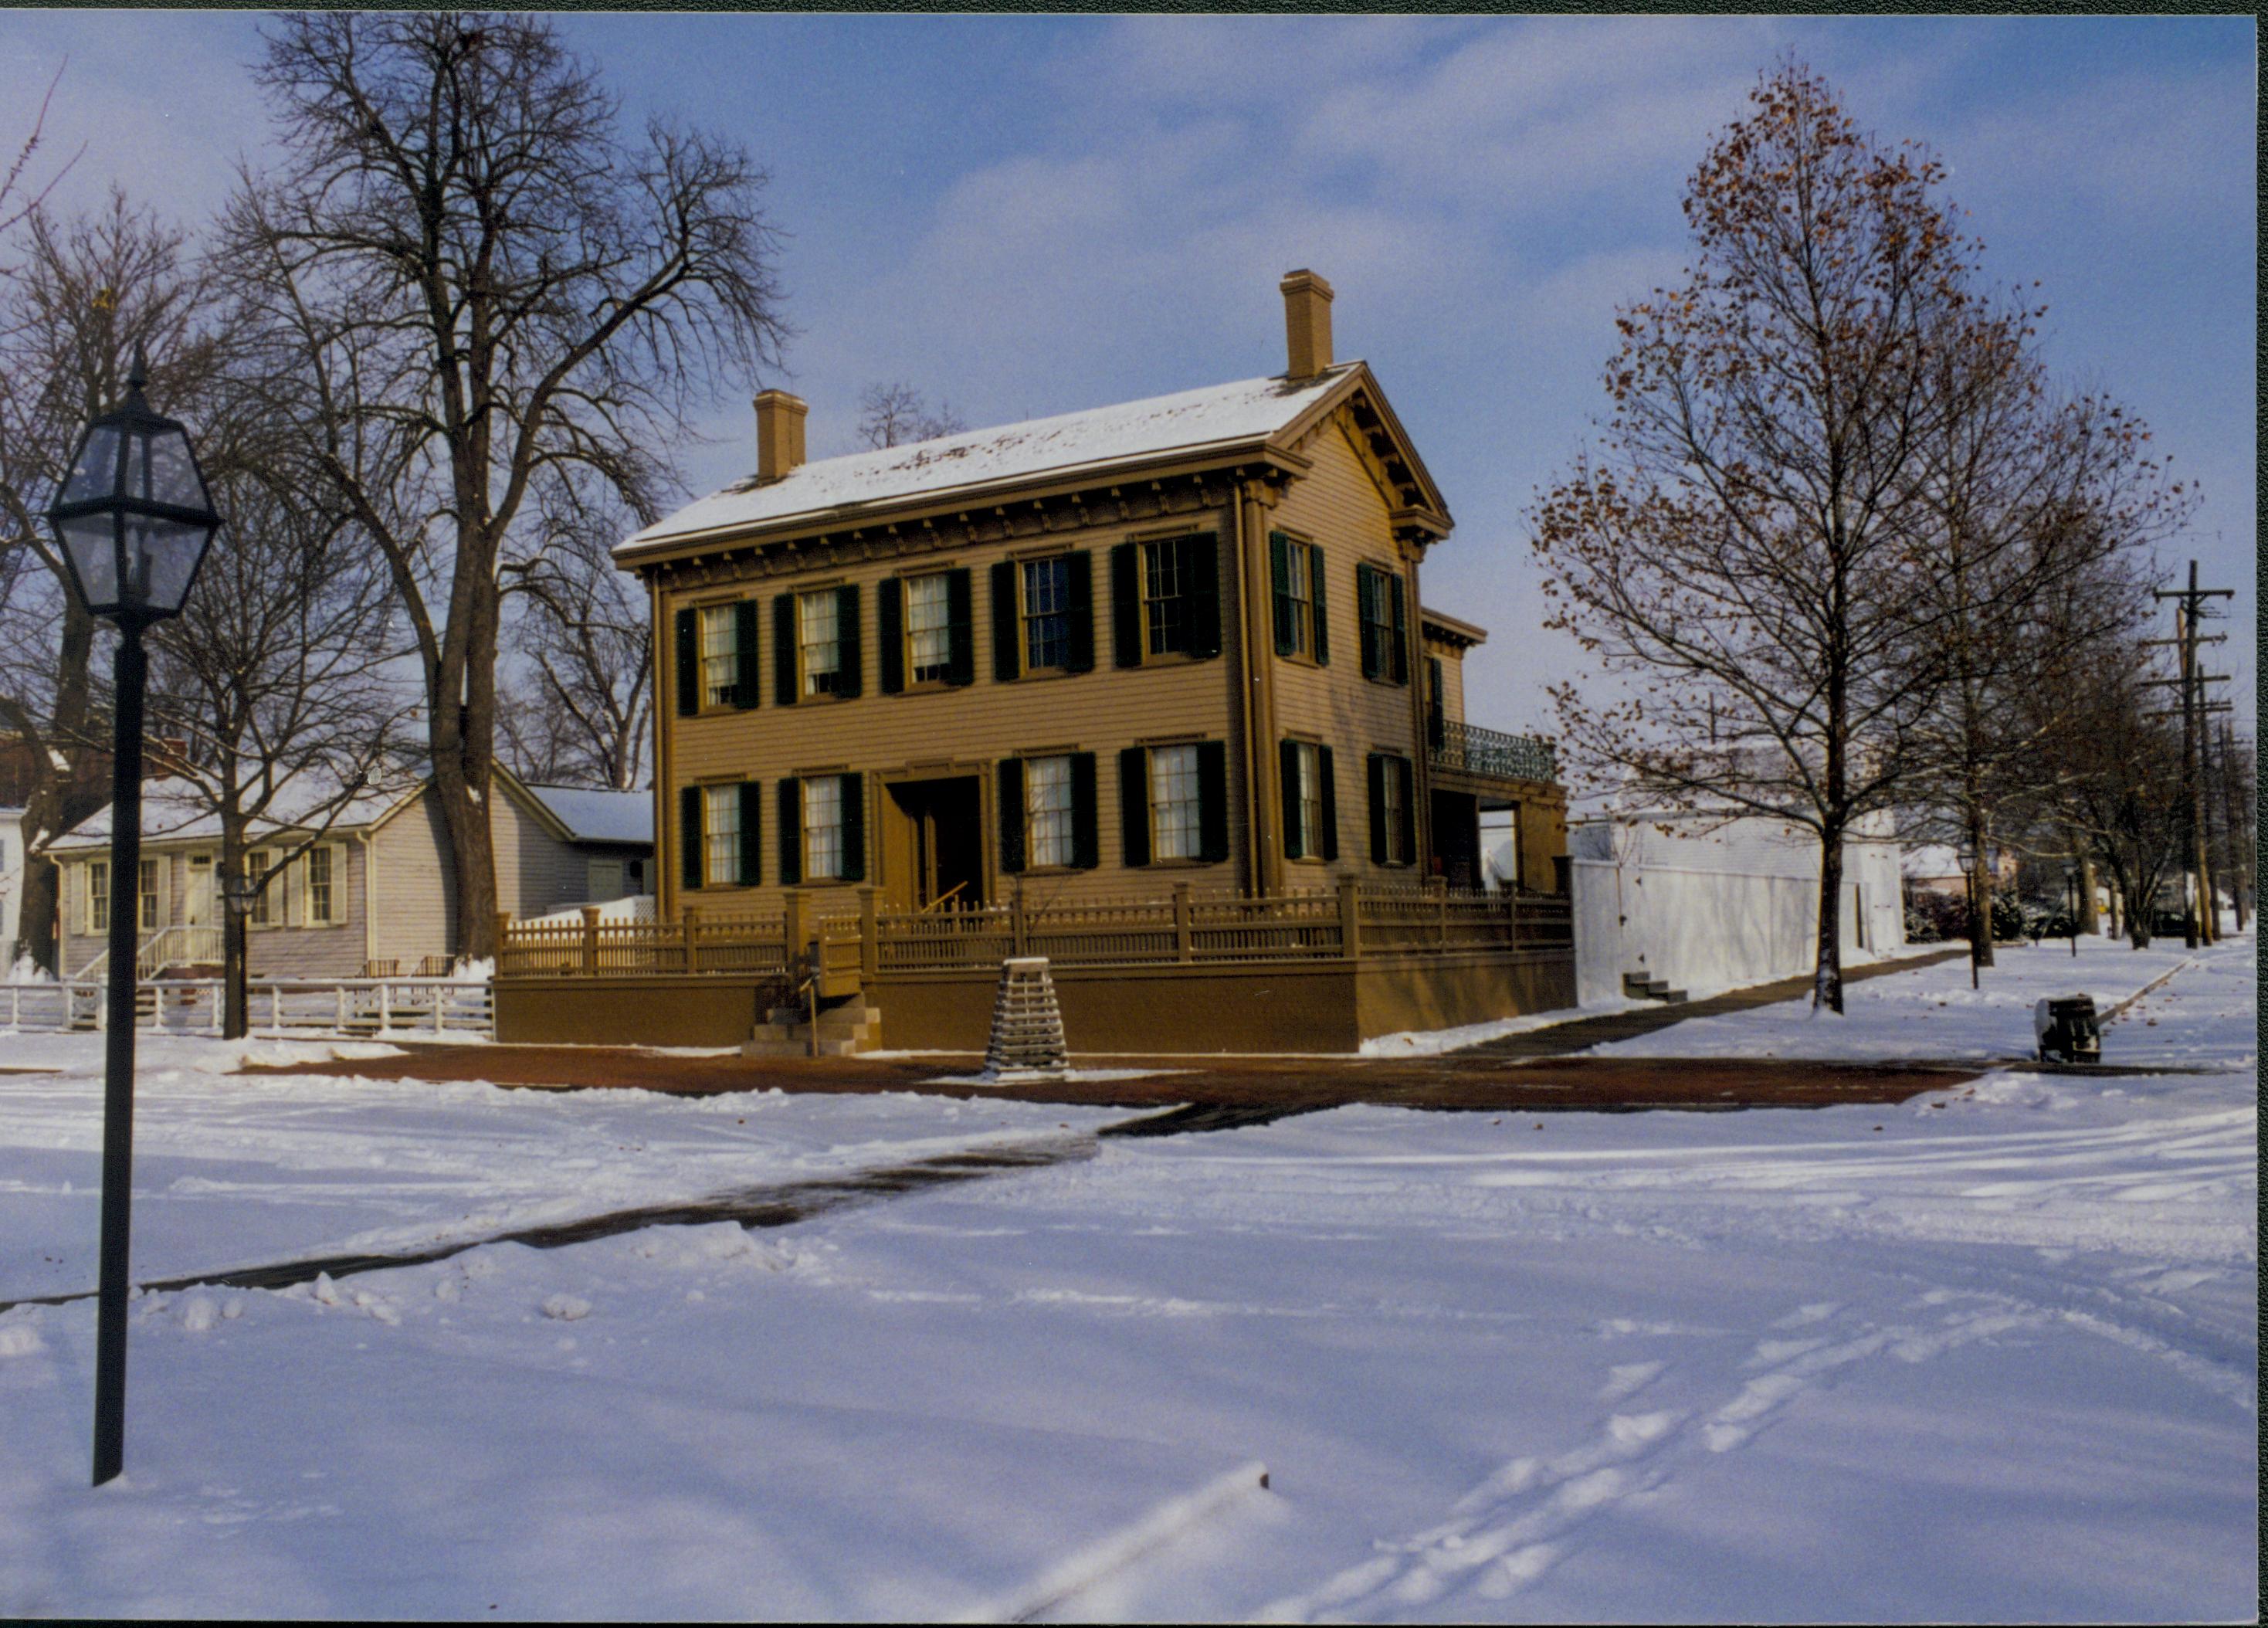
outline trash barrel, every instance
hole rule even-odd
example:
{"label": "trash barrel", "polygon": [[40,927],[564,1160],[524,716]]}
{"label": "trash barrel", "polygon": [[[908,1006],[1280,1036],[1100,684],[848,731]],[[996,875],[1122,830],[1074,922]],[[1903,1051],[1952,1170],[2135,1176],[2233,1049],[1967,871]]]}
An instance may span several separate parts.
{"label": "trash barrel", "polygon": [[2093,999],[2086,994],[2073,997],[2042,998],[2035,1007],[2035,1027],[2038,1058],[2069,1063],[2097,1063],[2101,1057],[2100,1026]]}

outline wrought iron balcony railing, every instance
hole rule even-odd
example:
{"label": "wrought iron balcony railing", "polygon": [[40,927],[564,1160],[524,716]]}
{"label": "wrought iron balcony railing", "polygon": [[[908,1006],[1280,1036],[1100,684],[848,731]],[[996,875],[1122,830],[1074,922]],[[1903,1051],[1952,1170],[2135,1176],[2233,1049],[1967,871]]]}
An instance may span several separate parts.
{"label": "wrought iron balcony railing", "polygon": [[1556,760],[1550,743],[1538,738],[1502,733],[1444,718],[1437,712],[1429,715],[1428,732],[1431,763],[1439,768],[1543,783],[1556,782]]}

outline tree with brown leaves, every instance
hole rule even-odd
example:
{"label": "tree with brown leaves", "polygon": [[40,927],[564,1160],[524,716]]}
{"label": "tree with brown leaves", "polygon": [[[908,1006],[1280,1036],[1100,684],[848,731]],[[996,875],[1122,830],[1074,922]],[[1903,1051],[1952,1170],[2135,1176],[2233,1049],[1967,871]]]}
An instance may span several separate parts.
{"label": "tree with brown leaves", "polygon": [[1856,128],[1821,81],[1791,61],[1761,77],[1751,113],[1721,134],[1690,179],[1683,204],[1696,253],[1683,287],[1659,291],[1619,313],[1622,344],[1604,379],[1612,404],[1602,447],[1540,502],[1533,536],[1560,627],[1599,659],[1608,682],[1555,688],[1567,756],[1578,769],[1659,806],[1771,815],[1810,829],[1822,844],[1815,1007],[1843,1009],[1838,935],[1844,838],[1869,814],[1890,807],[1907,774],[1910,739],[1943,674],[1916,589],[1929,564],[1923,451],[1955,409],[1940,388],[1944,347],[1985,330],[1969,289],[1974,251],[1936,196],[1942,168],[1914,147],[1887,148]]}

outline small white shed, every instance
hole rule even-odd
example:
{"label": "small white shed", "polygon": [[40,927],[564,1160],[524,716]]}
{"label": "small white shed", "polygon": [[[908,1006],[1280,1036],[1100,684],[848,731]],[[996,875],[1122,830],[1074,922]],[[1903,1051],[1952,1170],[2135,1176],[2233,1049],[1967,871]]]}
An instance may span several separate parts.
{"label": "small white shed", "polygon": [[[1625,974],[1642,975],[1684,990],[1711,990],[1808,973],[1815,967],[1821,854],[1816,838],[1799,826],[1762,817],[1668,814],[1635,814],[1614,810],[1572,819],[1568,834],[1580,1001],[1590,1003],[1621,996]],[[1884,836],[1845,839],[1840,939],[1845,956],[1860,957],[1904,946],[1904,933],[1897,844]]]}

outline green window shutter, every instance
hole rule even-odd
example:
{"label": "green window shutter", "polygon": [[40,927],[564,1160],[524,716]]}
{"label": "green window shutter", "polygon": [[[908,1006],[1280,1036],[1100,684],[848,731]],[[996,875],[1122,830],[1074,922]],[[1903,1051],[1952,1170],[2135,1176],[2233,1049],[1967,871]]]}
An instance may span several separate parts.
{"label": "green window shutter", "polygon": [[948,632],[948,684],[963,687],[973,682],[973,620],[970,571],[961,567],[946,573]]}
{"label": "green window shutter", "polygon": [[1279,794],[1284,857],[1287,859],[1305,858],[1307,854],[1301,843],[1299,824],[1299,812],[1301,795],[1300,762],[1296,742],[1287,740],[1279,742]]}
{"label": "green window shutter", "polygon": [[1147,866],[1151,860],[1149,821],[1148,755],[1145,748],[1129,748],[1119,752],[1118,763],[1123,863],[1130,867]]}
{"label": "green window shutter", "polygon": [[1005,758],[998,764],[998,869],[1005,874],[1020,873],[1025,868],[1026,801],[1024,769],[1020,759]]}
{"label": "green window shutter", "polygon": [[1446,743],[1446,722],[1444,701],[1444,672],[1442,660],[1438,658],[1428,658],[1426,662],[1428,700],[1426,724],[1428,747],[1436,751],[1442,749]]}
{"label": "green window shutter", "polygon": [[1317,746],[1317,755],[1322,822],[1321,843],[1321,857],[1327,861],[1336,860],[1338,857],[1336,779],[1332,749],[1327,746]]}
{"label": "green window shutter", "polygon": [[761,850],[762,801],[760,781],[747,781],[739,785],[740,851],[737,881],[743,886],[757,886],[762,880]]}
{"label": "green window shutter", "polygon": [[676,711],[680,717],[697,714],[699,703],[699,663],[697,612],[690,608],[678,609],[674,617],[675,636]]}
{"label": "green window shutter", "polygon": [[702,791],[698,786],[688,785],[681,788],[680,811],[681,881],[683,888],[693,890],[701,887],[703,871],[703,856]]}
{"label": "green window shutter", "polygon": [[877,611],[879,652],[879,684],[881,694],[901,694],[904,687],[903,611],[904,585],[901,578],[890,578],[878,584]]}
{"label": "green window shutter", "polygon": [[1066,671],[1076,674],[1093,670],[1094,664],[1094,628],[1092,576],[1092,554],[1087,549],[1071,553],[1066,558],[1069,606]]}
{"label": "green window shutter", "polygon": [[1189,571],[1190,654],[1197,658],[1217,657],[1222,648],[1219,572],[1219,544],[1217,536],[1208,535],[1191,539],[1186,545]]}
{"label": "green window shutter", "polygon": [[799,886],[802,880],[800,780],[785,777],[777,783],[779,879],[784,886]]}
{"label": "green window shutter", "polygon": [[1370,858],[1375,865],[1388,862],[1385,807],[1388,761],[1383,755],[1371,754],[1366,758]]}
{"label": "green window shutter", "polygon": [[840,880],[848,882],[864,881],[866,873],[864,807],[864,776],[855,773],[840,776],[842,821],[842,867]]}
{"label": "green window shutter", "polygon": [[1281,532],[1270,533],[1270,549],[1276,652],[1280,657],[1292,654],[1297,635],[1297,608],[1289,593],[1289,550],[1292,544]]}
{"label": "green window shutter", "polygon": [[1000,682],[1012,681],[1020,675],[1019,619],[1015,561],[1003,561],[990,567],[990,602],[995,678]]}
{"label": "green window shutter", "polygon": [[1326,582],[1322,549],[1315,545],[1306,545],[1308,549],[1313,614],[1314,656],[1318,665],[1329,665],[1329,654],[1326,607]]}
{"label": "green window shutter", "polygon": [[1071,755],[1072,815],[1072,867],[1091,870],[1099,865],[1099,828],[1095,755],[1080,752]]}
{"label": "green window shutter", "polygon": [[1141,544],[1120,543],[1110,549],[1111,604],[1115,666],[1123,668],[1140,666],[1144,654],[1140,611],[1142,564]]}
{"label": "green window shutter", "polygon": [[1197,747],[1200,800],[1200,858],[1206,862],[1218,862],[1228,858],[1226,746],[1221,741],[1204,741]]}
{"label": "green window shutter", "polygon": [[1399,573],[1387,577],[1390,598],[1389,611],[1391,621],[1391,681],[1397,684],[1407,684],[1409,678],[1408,614],[1405,580]]}
{"label": "green window shutter", "polygon": [[863,694],[863,647],[859,587],[853,583],[836,589],[836,605],[839,667],[835,694],[840,698],[857,698]]}
{"label": "green window shutter", "polygon": [[1404,812],[1398,858],[1403,864],[1414,863],[1416,856],[1415,832],[1418,815],[1414,805],[1414,768],[1410,759],[1397,756],[1392,760],[1393,769],[1400,783],[1401,799]]}
{"label": "green window shutter", "polygon": [[734,604],[735,667],[734,706],[740,710],[753,709],[759,705],[761,684],[758,643],[759,606],[755,599],[742,599]]}
{"label": "green window shutter", "polygon": [[780,705],[792,705],[797,700],[798,637],[794,594],[783,593],[773,598],[774,656],[776,703]]}
{"label": "green window shutter", "polygon": [[1366,679],[1377,679],[1381,673],[1381,659],[1375,630],[1377,590],[1372,567],[1359,563],[1356,568],[1358,622],[1362,675]]}

